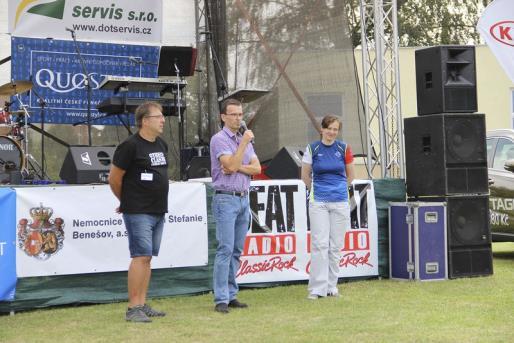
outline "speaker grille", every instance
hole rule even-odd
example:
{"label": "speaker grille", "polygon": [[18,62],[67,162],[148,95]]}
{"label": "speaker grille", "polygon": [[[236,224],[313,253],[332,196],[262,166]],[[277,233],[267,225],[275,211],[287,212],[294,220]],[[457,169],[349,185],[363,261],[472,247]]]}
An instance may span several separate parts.
{"label": "speaker grille", "polygon": [[449,115],[445,117],[445,124],[446,145],[448,152],[447,163],[486,163],[485,140],[485,118],[476,115],[455,117]]}
{"label": "speaker grille", "polygon": [[477,112],[476,87],[461,87],[457,88],[451,87],[445,87],[444,92],[444,112]]}
{"label": "speaker grille", "polygon": [[488,171],[486,167],[479,167],[475,168],[447,168],[447,191],[448,195],[468,193],[481,193],[483,194],[488,192]]}
{"label": "speaker grille", "polygon": [[449,255],[449,277],[451,278],[475,276],[493,275],[492,251],[490,246],[484,246],[484,247],[469,249],[451,249]]}
{"label": "speaker grille", "polygon": [[448,225],[449,241],[450,248],[459,247],[489,244],[491,240],[490,233],[488,205],[488,196],[475,196],[473,197],[451,197],[447,198]]}

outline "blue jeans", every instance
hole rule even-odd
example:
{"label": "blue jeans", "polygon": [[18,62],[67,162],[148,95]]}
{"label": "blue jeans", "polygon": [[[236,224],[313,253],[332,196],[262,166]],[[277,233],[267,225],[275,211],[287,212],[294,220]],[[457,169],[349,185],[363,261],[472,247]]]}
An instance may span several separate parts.
{"label": "blue jeans", "polygon": [[218,242],[214,264],[213,282],[214,298],[214,303],[227,303],[236,298],[239,288],[236,281],[236,276],[240,263],[240,259],[249,225],[250,219],[249,204],[248,197],[240,197],[232,195],[220,194],[215,194],[213,198],[212,207],[213,214],[216,222],[216,238]]}
{"label": "blue jeans", "polygon": [[161,242],[164,223],[164,214],[125,214],[124,212],[123,217],[128,234],[129,248],[131,257],[146,256],[158,256],[160,246]]}

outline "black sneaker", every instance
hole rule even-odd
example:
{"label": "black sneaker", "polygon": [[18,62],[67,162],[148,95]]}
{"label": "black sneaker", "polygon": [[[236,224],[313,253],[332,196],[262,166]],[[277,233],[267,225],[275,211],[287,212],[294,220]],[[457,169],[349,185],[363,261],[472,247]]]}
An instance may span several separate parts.
{"label": "black sneaker", "polygon": [[229,313],[229,311],[228,307],[226,303],[219,303],[217,304],[216,304],[214,309],[217,313],[218,312],[225,314]]}
{"label": "black sneaker", "polygon": [[143,305],[138,305],[131,308],[128,308],[126,312],[126,321],[146,323],[151,322],[151,319],[147,316],[143,310]]}
{"label": "black sneaker", "polygon": [[142,308],[143,312],[149,317],[162,317],[166,316],[166,313],[161,311],[158,311],[150,307],[149,305],[145,304],[144,304]]}
{"label": "black sneaker", "polygon": [[245,303],[242,303],[237,300],[238,299],[234,299],[229,302],[228,307],[235,308],[246,308],[249,306]]}

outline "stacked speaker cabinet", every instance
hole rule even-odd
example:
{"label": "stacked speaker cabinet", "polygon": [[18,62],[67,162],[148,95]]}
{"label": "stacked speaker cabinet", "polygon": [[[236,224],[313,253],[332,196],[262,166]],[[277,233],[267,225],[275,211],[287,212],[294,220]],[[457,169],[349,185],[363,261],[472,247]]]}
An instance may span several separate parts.
{"label": "stacked speaker cabinet", "polygon": [[404,122],[407,192],[410,201],[419,200],[426,202],[447,202],[448,277],[453,278],[486,275],[493,273],[492,262],[491,239],[489,220],[488,178],[486,144],[485,114],[473,113],[477,111],[475,60],[474,46],[438,46],[415,51],[418,117],[406,118]]}
{"label": "stacked speaker cabinet", "polygon": [[472,193],[488,193],[488,178],[485,133],[485,114],[435,114],[433,115],[408,118],[404,119],[404,125],[406,153],[406,164],[407,176],[411,176],[407,184],[407,193],[411,196],[431,196],[452,195]]}
{"label": "stacked speaker cabinet", "polygon": [[437,46],[418,50],[415,53],[416,73],[417,99],[418,115],[434,114],[439,113],[468,113],[477,111],[476,77],[475,62],[475,50],[473,46]]}

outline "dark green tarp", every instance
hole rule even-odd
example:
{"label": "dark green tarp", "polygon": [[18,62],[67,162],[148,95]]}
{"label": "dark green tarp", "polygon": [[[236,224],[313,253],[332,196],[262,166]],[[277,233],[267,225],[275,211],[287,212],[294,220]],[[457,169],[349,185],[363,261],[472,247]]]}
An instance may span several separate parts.
{"label": "dark green tarp", "polygon": [[377,180],[373,180],[377,210],[378,226],[378,248],[379,270],[379,276],[389,278],[389,220],[388,216],[389,202],[402,202],[406,201],[406,192],[405,181],[402,179],[379,179]]}

